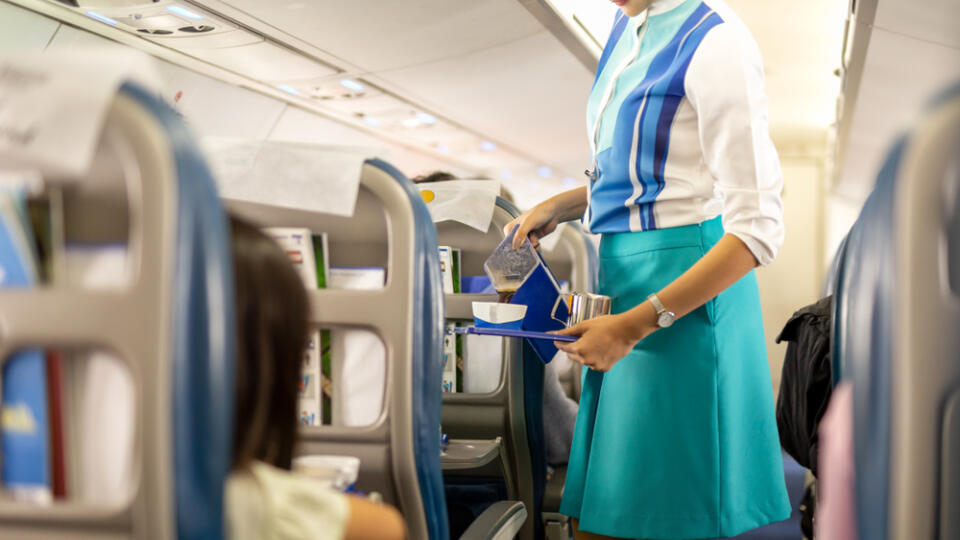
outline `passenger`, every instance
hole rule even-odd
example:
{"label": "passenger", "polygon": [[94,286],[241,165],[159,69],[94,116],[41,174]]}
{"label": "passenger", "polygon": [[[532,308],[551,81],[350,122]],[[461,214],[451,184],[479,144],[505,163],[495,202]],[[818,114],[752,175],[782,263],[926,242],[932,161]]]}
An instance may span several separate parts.
{"label": "passenger", "polygon": [[563,221],[583,218],[593,233],[603,233],[600,249],[599,293],[613,297],[613,313],[558,332],[579,337],[575,343],[558,343],[558,347],[587,367],[561,508],[573,521],[577,538],[707,538],[729,536],[789,517],[791,510],[785,487],[757,284],[752,269],[772,262],[783,240],[780,165],[769,134],[761,55],[746,27],[722,0],[613,0],[621,8],[603,54],[587,108],[593,166],[589,185],[557,195],[517,218],[516,248],[529,237],[534,244]]}
{"label": "passenger", "polygon": [[[560,382],[556,363],[552,362],[545,366],[542,406],[543,410],[544,437],[546,449],[546,462],[552,466],[559,466],[567,464],[573,439],[574,430],[578,409],[577,402],[566,395]],[[425,183],[446,181],[458,179],[453,174],[443,171],[436,171],[427,175],[417,176],[412,180],[416,183]],[[512,194],[502,185],[500,196],[506,200],[513,202]]]}
{"label": "passenger", "polygon": [[290,472],[297,434],[297,405],[301,363],[308,332],[308,303],[302,282],[282,250],[256,227],[232,217],[231,226],[236,295],[237,331],[235,426],[233,445],[232,470],[225,487],[225,512],[228,537],[234,540],[270,538],[322,540],[346,540],[401,539],[405,538],[405,524],[396,509],[340,493],[313,480]]}
{"label": "passenger", "polygon": [[[446,171],[435,171],[426,175],[418,175],[411,180],[415,183],[429,183],[453,180],[458,180],[458,177],[451,173]],[[501,185],[499,196],[511,203],[515,202],[513,197],[509,190],[507,190],[505,186]],[[482,177],[470,178],[476,180],[489,180],[488,178]]]}

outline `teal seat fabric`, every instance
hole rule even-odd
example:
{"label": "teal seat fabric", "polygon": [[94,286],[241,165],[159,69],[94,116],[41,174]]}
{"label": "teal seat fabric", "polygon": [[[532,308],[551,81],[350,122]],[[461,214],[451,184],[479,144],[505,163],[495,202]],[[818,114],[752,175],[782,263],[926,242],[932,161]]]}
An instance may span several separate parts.
{"label": "teal seat fabric", "polygon": [[152,94],[133,84],[125,84],[120,90],[153,114],[167,135],[172,149],[177,186],[177,210],[173,312],[174,343],[172,368],[173,410],[174,480],[176,531],[180,540],[223,539],[223,486],[230,469],[232,449],[235,337],[234,293],[230,235],[225,212],[217,194],[214,182],[194,140],[177,114]]}

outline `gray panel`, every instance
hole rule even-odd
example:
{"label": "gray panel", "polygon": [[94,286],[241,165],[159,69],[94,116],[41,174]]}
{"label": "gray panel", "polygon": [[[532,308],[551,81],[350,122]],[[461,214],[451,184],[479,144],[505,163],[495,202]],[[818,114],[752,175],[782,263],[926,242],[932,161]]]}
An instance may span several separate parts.
{"label": "gray panel", "polygon": [[543,499],[543,513],[554,512],[559,512],[560,505],[565,481],[567,472],[567,465],[556,467],[548,482],[547,482]]}
{"label": "gray panel", "polygon": [[442,456],[442,467],[444,471],[457,470],[469,470],[483,467],[490,463],[500,455],[501,440],[498,438],[490,440],[451,439]]}
{"label": "gray panel", "polygon": [[360,443],[355,441],[341,442],[316,442],[303,437],[297,446],[296,451],[297,456],[312,455],[345,455],[354,456],[360,459],[361,465],[357,481],[357,489],[369,493],[376,492],[381,494],[386,503],[397,505],[396,490],[388,446],[386,442]]}
{"label": "gray panel", "polygon": [[130,214],[125,172],[117,154],[110,152],[98,152],[91,168],[89,179],[77,184],[66,185],[62,191],[64,203],[63,211],[65,242],[72,243],[127,244],[129,235],[130,223]]}
{"label": "gray panel", "polygon": [[440,245],[455,247],[461,249],[461,276],[484,276],[483,263],[502,240],[503,236],[500,227],[509,221],[497,220],[496,216],[506,214],[501,208],[495,208],[495,219],[486,234],[459,223],[450,221],[437,223],[438,241]]}
{"label": "gray panel", "polygon": [[940,457],[940,489],[939,522],[940,530],[939,539],[944,540],[954,540],[960,537],[960,490],[960,390],[955,390],[948,398],[945,409],[942,427],[942,447]]}

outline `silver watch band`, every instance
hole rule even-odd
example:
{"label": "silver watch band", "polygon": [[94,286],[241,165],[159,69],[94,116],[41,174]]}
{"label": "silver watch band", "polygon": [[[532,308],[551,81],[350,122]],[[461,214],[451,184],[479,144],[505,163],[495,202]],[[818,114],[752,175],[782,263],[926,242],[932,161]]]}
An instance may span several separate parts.
{"label": "silver watch band", "polygon": [[655,309],[657,316],[667,311],[666,309],[656,294],[651,294],[647,298],[651,303]]}

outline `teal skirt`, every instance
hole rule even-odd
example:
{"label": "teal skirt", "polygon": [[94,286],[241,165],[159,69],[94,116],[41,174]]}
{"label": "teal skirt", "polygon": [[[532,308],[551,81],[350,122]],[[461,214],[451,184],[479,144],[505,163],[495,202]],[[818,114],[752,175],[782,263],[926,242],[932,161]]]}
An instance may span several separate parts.
{"label": "teal skirt", "polygon": [[[785,486],[756,278],[752,272],[702,307],[644,339],[607,373],[584,370],[581,399],[560,512],[579,520],[581,530],[615,537],[665,539],[726,537],[789,517],[791,510]],[[626,312],[673,281],[702,257],[724,234],[719,218],[696,225],[642,232],[603,235],[600,247],[599,292],[612,297],[614,313]]]}

